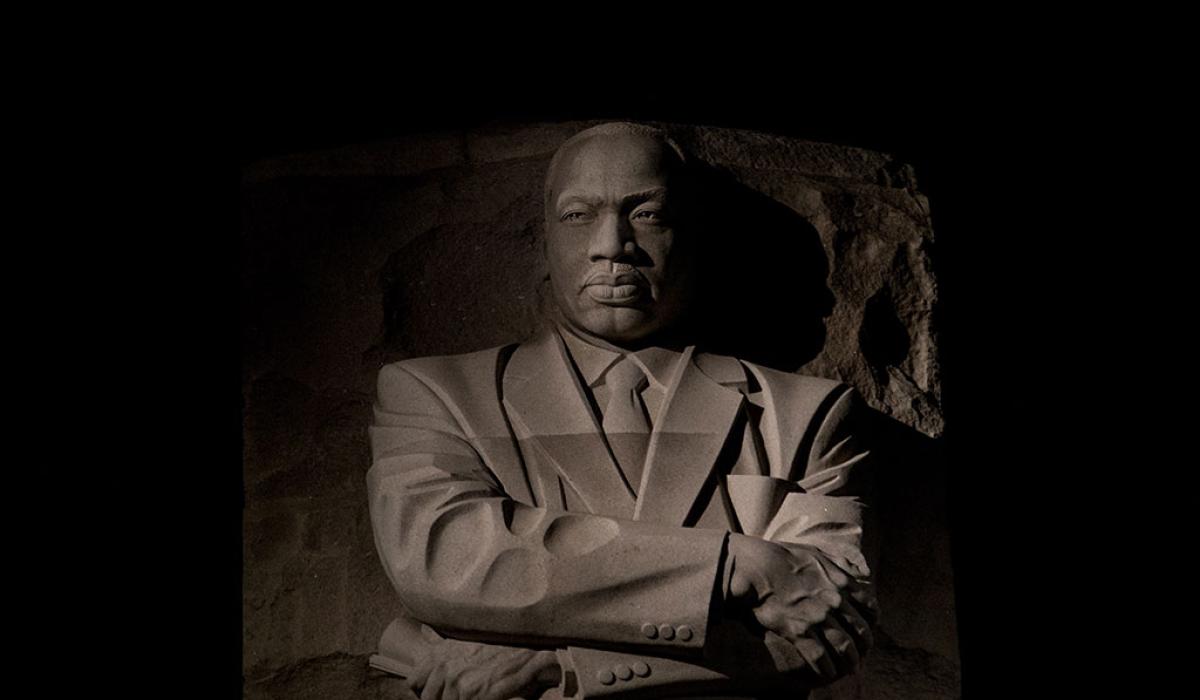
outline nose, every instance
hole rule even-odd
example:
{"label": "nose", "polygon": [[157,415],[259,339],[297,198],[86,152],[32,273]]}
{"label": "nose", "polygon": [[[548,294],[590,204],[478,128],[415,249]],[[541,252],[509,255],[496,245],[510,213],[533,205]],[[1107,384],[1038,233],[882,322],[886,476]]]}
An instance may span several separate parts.
{"label": "nose", "polygon": [[632,256],[636,247],[632,225],[621,216],[613,214],[606,214],[599,219],[591,234],[588,252],[590,260],[594,262],[602,260],[614,260]]}

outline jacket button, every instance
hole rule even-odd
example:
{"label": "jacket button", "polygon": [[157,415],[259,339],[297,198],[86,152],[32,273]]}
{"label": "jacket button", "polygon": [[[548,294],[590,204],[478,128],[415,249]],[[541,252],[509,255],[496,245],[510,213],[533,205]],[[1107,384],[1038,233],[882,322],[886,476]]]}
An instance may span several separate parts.
{"label": "jacket button", "polygon": [[677,635],[681,641],[689,641],[693,636],[693,630],[687,625],[681,625],[677,630]]}
{"label": "jacket button", "polygon": [[639,661],[632,664],[632,669],[633,673],[640,677],[647,677],[650,673],[650,668],[646,663]]}
{"label": "jacket button", "polygon": [[658,629],[651,623],[647,622],[641,626],[641,630],[645,637],[651,639],[655,639],[658,635]]}
{"label": "jacket button", "polygon": [[664,640],[670,640],[674,638],[675,634],[674,628],[668,624],[663,624],[659,626],[658,631]]}
{"label": "jacket button", "polygon": [[613,670],[616,677],[623,681],[630,680],[633,676],[633,672],[630,667],[623,664],[617,664]]}
{"label": "jacket button", "polygon": [[612,685],[615,681],[615,677],[612,671],[606,669],[602,669],[596,672],[596,679],[603,685]]}

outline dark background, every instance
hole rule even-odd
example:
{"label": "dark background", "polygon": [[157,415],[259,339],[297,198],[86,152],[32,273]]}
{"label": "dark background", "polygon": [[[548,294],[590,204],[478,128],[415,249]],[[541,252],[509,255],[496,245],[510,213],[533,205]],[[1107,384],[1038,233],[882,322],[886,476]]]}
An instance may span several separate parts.
{"label": "dark background", "polygon": [[[544,63],[486,68],[476,61],[464,69],[432,69],[415,57],[373,69],[253,49],[237,74],[224,147],[229,204],[215,251],[214,273],[235,280],[239,167],[261,157],[434,130],[496,123],[587,118],[652,119],[754,129],[890,152],[916,167],[918,187],[929,197],[936,236],[948,464],[960,465],[951,474],[949,493],[965,698],[1028,692],[1030,677],[1016,668],[1060,668],[1065,642],[1046,620],[1040,588],[1061,576],[1059,558],[1077,535],[1074,526],[1049,525],[1048,513],[1061,509],[1054,488],[1080,476],[1070,446],[1047,438],[1042,429],[1066,426],[1073,412],[1044,395],[1069,393],[1079,365],[1052,341],[1085,321],[1080,304],[1049,293],[1076,260],[1075,231],[1066,224],[1060,205],[1081,176],[1068,167],[1081,138],[1058,83],[1012,75],[1002,65],[983,66],[965,77],[949,67],[955,57],[915,65],[904,61],[836,79],[794,60],[769,71],[704,69],[683,63],[665,71],[628,77],[617,71],[549,71]],[[206,548],[215,562],[201,580],[214,630],[202,647],[235,645],[241,630],[235,613],[240,594],[237,481],[222,478],[211,485],[213,530],[225,536]],[[193,459],[239,463],[240,425],[236,363],[236,300],[212,294],[201,304],[229,334],[195,339],[201,354],[211,358],[205,392],[215,397],[205,405],[222,409],[213,434],[229,436]],[[232,647],[218,666],[229,671],[229,686],[240,682],[240,651]],[[1054,613],[1068,616],[1077,599],[1057,589],[1052,593]],[[1078,686],[1062,677],[1037,684],[1040,691]]]}

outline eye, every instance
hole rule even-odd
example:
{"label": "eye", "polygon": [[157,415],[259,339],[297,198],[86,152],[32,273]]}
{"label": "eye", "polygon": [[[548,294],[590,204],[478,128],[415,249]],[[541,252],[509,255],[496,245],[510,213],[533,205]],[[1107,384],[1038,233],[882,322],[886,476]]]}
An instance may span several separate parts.
{"label": "eye", "polygon": [[589,212],[582,210],[574,209],[576,210],[569,210],[560,215],[560,221],[564,223],[575,224],[585,223],[591,220],[591,216]]}
{"label": "eye", "polygon": [[631,218],[636,222],[654,224],[660,225],[664,223],[664,217],[661,211],[647,208],[638,210],[634,212]]}

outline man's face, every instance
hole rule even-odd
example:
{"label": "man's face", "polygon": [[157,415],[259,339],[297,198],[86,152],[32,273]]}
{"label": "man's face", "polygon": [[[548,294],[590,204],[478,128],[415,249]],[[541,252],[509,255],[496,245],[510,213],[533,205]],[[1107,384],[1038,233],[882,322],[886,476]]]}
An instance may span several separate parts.
{"label": "man's face", "polygon": [[635,134],[592,137],[569,146],[552,177],[546,213],[546,250],[555,299],[567,321],[573,326],[616,344],[632,343],[669,326],[680,317],[690,294],[691,245],[678,237],[682,200],[677,176],[679,168],[675,153],[653,139]]}

